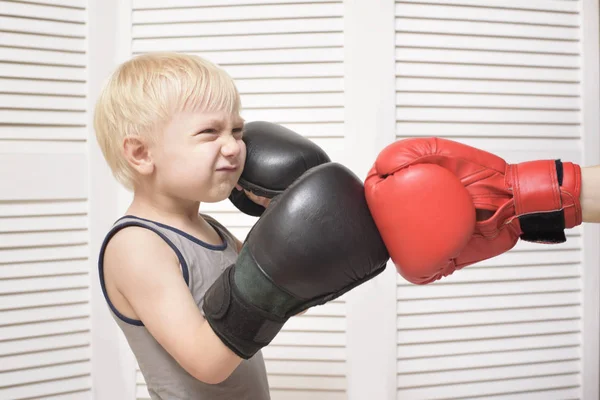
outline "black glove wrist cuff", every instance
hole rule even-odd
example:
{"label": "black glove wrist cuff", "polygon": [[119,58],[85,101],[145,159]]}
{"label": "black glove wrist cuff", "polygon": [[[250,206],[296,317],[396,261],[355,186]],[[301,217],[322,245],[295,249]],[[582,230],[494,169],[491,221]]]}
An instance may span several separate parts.
{"label": "black glove wrist cuff", "polygon": [[230,265],[208,290],[205,295],[203,307],[206,319],[215,333],[235,354],[244,359],[249,359],[262,348],[269,344],[282,328],[287,319],[275,319],[273,315],[266,313],[248,303],[239,293],[233,283],[233,276],[235,265]]}

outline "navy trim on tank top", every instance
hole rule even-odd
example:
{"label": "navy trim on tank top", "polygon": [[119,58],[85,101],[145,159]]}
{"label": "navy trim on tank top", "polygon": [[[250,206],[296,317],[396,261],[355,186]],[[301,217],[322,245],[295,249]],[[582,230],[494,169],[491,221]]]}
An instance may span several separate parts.
{"label": "navy trim on tank top", "polygon": [[215,245],[207,243],[183,231],[169,225],[164,224],[151,220],[135,216],[130,215],[126,215],[117,220],[117,222],[122,219],[130,218],[152,223],[163,228],[170,230],[201,246],[206,248],[210,250],[222,251],[226,249],[228,243],[226,239],[221,232],[219,228],[214,225],[209,221],[205,221],[213,227],[219,236],[222,242],[222,245]]}
{"label": "navy trim on tank top", "polygon": [[[115,314],[115,315],[128,324],[139,326],[144,326],[143,321],[129,318],[120,313],[109,299],[106,288],[103,271],[103,260],[105,251],[110,239],[120,230],[127,227],[134,226],[145,228],[151,230],[164,240],[173,250],[176,254],[181,266],[184,280],[189,287],[189,273],[188,266],[182,254],[172,241],[155,228],[136,221],[129,221],[117,226],[113,227],[109,232],[102,244],[100,251],[98,263],[100,283],[104,297],[110,308]],[[136,217],[131,217],[129,218],[140,219]],[[121,217],[117,222],[121,220]]]}

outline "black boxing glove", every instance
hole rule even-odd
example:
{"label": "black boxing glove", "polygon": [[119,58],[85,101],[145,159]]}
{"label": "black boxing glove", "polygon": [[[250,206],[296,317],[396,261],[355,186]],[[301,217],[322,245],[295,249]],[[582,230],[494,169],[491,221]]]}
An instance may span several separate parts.
{"label": "black boxing glove", "polygon": [[[305,172],[311,168],[331,161],[327,154],[312,141],[293,131],[277,124],[261,121],[245,123],[243,139],[246,145],[247,153],[244,168],[238,183],[242,188],[262,197],[271,199],[280,194],[293,182]],[[248,198],[243,190],[234,189],[229,197],[230,201],[241,211],[252,216],[261,216],[265,209]]]}
{"label": "black boxing glove", "polygon": [[224,344],[240,357],[247,359],[272,341],[289,318],[313,306],[323,304],[338,297],[357,286],[373,278],[385,269],[389,255],[368,209],[362,182],[347,168],[337,163],[327,163],[308,170],[282,194],[276,197],[249,233],[236,263],[227,268],[208,290],[204,298],[203,311],[211,327]]}

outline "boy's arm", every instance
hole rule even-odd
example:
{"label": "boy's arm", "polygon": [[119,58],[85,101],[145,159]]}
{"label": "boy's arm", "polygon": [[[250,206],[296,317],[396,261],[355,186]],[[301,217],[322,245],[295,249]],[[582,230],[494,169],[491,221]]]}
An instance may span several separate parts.
{"label": "boy's arm", "polygon": [[583,222],[594,223],[600,223],[600,165],[596,166],[588,167],[581,167],[582,181],[582,189],[580,197],[580,201],[582,209],[582,218]]}
{"label": "boy's arm", "polygon": [[184,280],[177,257],[169,246],[153,232],[142,228],[132,227],[118,232],[108,245],[105,256],[105,276],[112,280],[120,294],[127,300],[137,315],[152,335],[173,358],[189,373],[197,379],[209,384],[219,383],[227,378],[242,360],[221,342],[203,317]]}

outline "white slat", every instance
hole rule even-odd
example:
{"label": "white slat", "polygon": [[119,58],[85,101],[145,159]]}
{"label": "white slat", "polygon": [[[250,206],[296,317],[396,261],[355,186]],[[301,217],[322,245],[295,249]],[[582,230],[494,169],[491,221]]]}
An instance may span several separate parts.
{"label": "white slat", "polygon": [[[581,111],[580,2],[534,0],[526,2],[503,0],[398,0],[396,4],[396,138],[445,137],[500,156],[509,163],[557,158],[578,163],[582,162]],[[582,239],[579,232],[571,231],[565,244],[551,246],[520,242],[510,251],[467,267],[429,285],[412,285],[398,274],[397,309],[397,394],[398,398],[439,399],[539,399],[580,397],[581,363],[582,271]]]}
{"label": "white slat", "polygon": [[[305,51],[304,55],[310,62],[311,52],[306,52],[306,48],[337,47],[343,45],[343,36],[339,33],[296,33],[292,34],[266,35],[258,40],[253,36],[216,36],[181,38],[166,38],[162,39],[154,38],[146,40],[136,40],[133,44],[133,53],[153,51],[162,51],[166,50],[173,51],[198,52],[217,51],[234,50],[239,51],[252,50],[252,54],[259,49],[287,49],[300,48]],[[255,55],[260,56],[261,52]]]}
{"label": "white slat", "polygon": [[401,1],[396,2],[396,17],[419,17],[441,19],[450,19],[495,22],[548,25],[565,26],[577,28],[580,23],[578,14],[566,12],[557,13],[553,12],[541,12],[538,10],[521,10],[498,7],[492,2],[483,4],[474,1],[470,4],[465,6],[453,4],[420,4]]}
{"label": "white slat", "polygon": [[44,50],[20,48],[4,48],[0,47],[0,58],[5,61],[32,64],[44,64],[79,67],[84,67],[87,60],[86,55],[82,53],[72,53]]}
{"label": "white slat", "polygon": [[[262,20],[230,21],[206,22],[168,23],[155,25],[151,24],[133,25],[132,30],[132,35],[136,44],[137,39],[154,38],[184,37],[226,35],[290,34],[296,32],[300,33],[309,32],[341,32],[343,28],[343,19],[339,17],[325,17],[312,19],[284,19]],[[283,1],[273,1],[277,3],[283,3]]]}
{"label": "white slat", "polygon": [[404,62],[397,62],[396,69],[397,76],[408,77],[470,79],[497,80],[520,81],[555,82],[560,82],[577,83],[580,78],[580,74],[578,70],[574,69],[568,69],[546,68],[542,67],[530,68],[510,66],[477,65],[461,64],[454,64],[446,63],[442,69],[439,65],[431,64]]}
{"label": "white slat", "polygon": [[85,8],[57,7],[34,3],[25,3],[5,1],[0,1],[1,10],[3,15],[12,16],[33,18],[46,19],[52,19],[67,22],[72,22],[84,24],[86,20]]}
{"label": "white slat", "polygon": [[[276,4],[297,3],[299,0],[203,0],[200,5],[196,0],[173,0],[169,2],[169,7],[186,8],[206,7],[213,6],[230,6],[256,4]],[[132,5],[133,10],[147,9],[161,9],[165,8],[165,3],[161,0],[133,0]],[[330,3],[332,0],[314,0],[310,3]]]}
{"label": "white slat", "polygon": [[77,24],[52,20],[39,20],[28,18],[23,18],[15,16],[2,15],[0,18],[0,25],[4,30],[14,32],[20,32],[30,34],[39,34],[64,37],[85,38],[86,32],[86,28],[85,24]]}
{"label": "white slat", "polygon": [[[0,107],[6,109],[29,109],[38,111],[41,110],[59,110],[80,111],[84,112],[85,110],[80,98],[74,97],[33,96],[20,95],[0,94]],[[14,122],[14,113],[10,112],[8,119],[12,122]]]}
{"label": "white slat", "polygon": [[59,38],[46,36],[6,32],[0,33],[0,45],[3,46],[46,49],[44,50],[50,50],[70,52],[77,52],[84,53],[86,48],[84,40],[77,38],[61,37]]}
{"label": "white slat", "polygon": [[[406,25],[403,24],[396,35],[396,43],[401,44],[407,47],[417,43],[421,48],[446,49],[479,50],[484,49],[491,52],[509,52],[517,54],[529,53],[534,54],[553,54],[574,55],[578,54],[580,43],[573,41],[528,39],[520,38],[513,38],[486,36],[476,36],[467,34],[462,32],[454,34],[432,35],[427,32],[420,33],[419,31],[402,33],[406,30]],[[488,28],[489,24],[481,24]]]}
{"label": "white slat", "polygon": [[[509,0],[487,0],[483,1],[479,0],[427,0],[427,4],[433,4],[456,5],[481,7],[515,9],[530,10],[549,11],[571,13],[576,13],[580,11],[579,1],[558,1],[536,0],[530,0],[526,3],[519,3]],[[402,0],[401,3],[423,3],[423,0]]]}
{"label": "white slat", "polygon": [[85,396],[89,396],[89,394],[85,394],[90,388],[92,383],[92,379],[90,375],[85,373],[78,374],[72,377],[59,380],[31,384],[24,387],[20,386],[4,389],[0,389],[0,395],[4,398],[16,399],[25,398],[48,398],[49,395],[67,394],[72,391],[81,391]]}
{"label": "white slat", "polygon": [[455,341],[405,344],[398,350],[398,357],[404,359],[423,358],[435,356],[442,356],[459,355],[465,353],[483,353],[491,351],[501,352],[506,351],[552,348],[576,346],[581,343],[581,334],[578,332],[573,333],[572,332],[543,335],[534,335],[511,337],[505,337],[464,341]]}
{"label": "white slat", "polygon": [[156,10],[134,10],[132,16],[133,23],[137,24],[202,21],[241,20],[254,20],[312,18],[333,17],[342,15],[343,10],[341,2],[335,3],[305,3],[300,6],[295,4],[255,5],[243,5],[225,8],[221,7],[173,8],[166,7]]}
{"label": "white slat", "polygon": [[63,82],[51,81],[19,80],[0,78],[0,87],[4,93],[34,94],[55,95],[81,96],[85,95],[85,83],[79,82]]}
{"label": "white slat", "polygon": [[[465,13],[455,17],[457,20],[437,19],[432,19],[438,15],[424,14],[417,19],[412,19],[404,17],[396,18],[396,28],[398,32],[422,33],[420,32],[435,33],[440,35],[464,35],[483,38],[498,36],[503,38],[536,39],[551,39],[567,41],[567,43],[576,44],[578,32],[577,28],[572,27],[507,23],[496,21],[490,25],[490,22],[467,20]],[[520,44],[509,50],[516,51],[521,50]],[[488,14],[493,16],[497,11],[493,11]],[[542,50],[546,44],[540,44]],[[478,16],[485,15],[479,11]],[[423,24],[423,18],[427,20]]]}
{"label": "white slat", "polygon": [[36,322],[31,324],[0,327],[0,339],[4,341],[11,339],[11,340],[15,340],[36,337],[40,337],[59,334],[84,331],[89,330],[90,326],[89,316],[82,318],[76,318],[53,321]]}
{"label": "white slat", "polygon": [[[7,78],[20,78],[56,80],[74,82],[86,82],[86,72],[85,68],[64,66],[42,65],[0,63],[0,76]],[[2,86],[2,91],[9,93],[12,91],[7,87]],[[54,99],[60,99],[57,95],[62,93],[55,93]],[[48,93],[50,96],[54,93]]]}
{"label": "white slat", "polygon": [[297,390],[287,390],[275,389],[270,391],[270,395],[272,400],[304,400],[308,398],[320,399],[335,400],[346,400],[347,396],[345,392],[337,392],[327,391],[311,390],[307,391]]}

